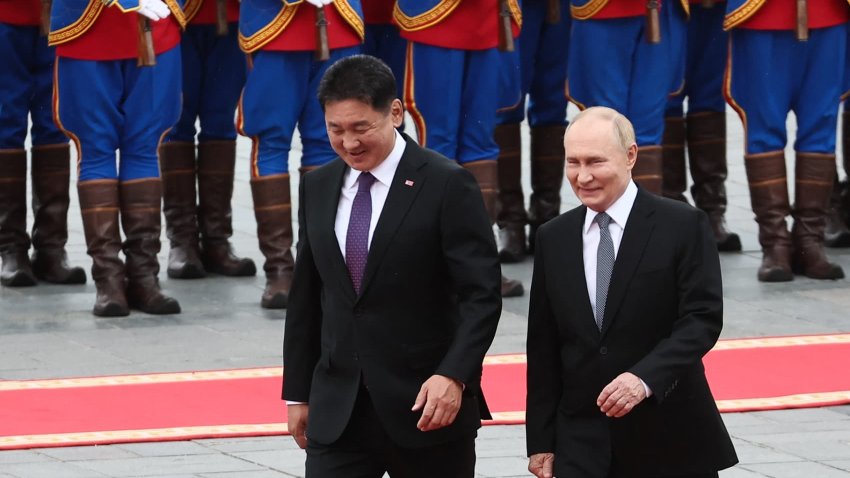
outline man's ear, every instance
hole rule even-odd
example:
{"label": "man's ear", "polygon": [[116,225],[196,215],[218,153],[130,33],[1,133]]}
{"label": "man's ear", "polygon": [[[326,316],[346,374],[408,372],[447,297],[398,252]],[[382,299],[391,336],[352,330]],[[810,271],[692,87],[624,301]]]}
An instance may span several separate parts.
{"label": "man's ear", "polygon": [[637,159],[638,149],[637,145],[634,143],[627,149],[627,166],[630,171],[633,167]]}
{"label": "man's ear", "polygon": [[395,98],[391,104],[390,115],[391,113],[393,126],[396,128],[400,127],[403,122],[404,113],[404,109],[400,99]]}

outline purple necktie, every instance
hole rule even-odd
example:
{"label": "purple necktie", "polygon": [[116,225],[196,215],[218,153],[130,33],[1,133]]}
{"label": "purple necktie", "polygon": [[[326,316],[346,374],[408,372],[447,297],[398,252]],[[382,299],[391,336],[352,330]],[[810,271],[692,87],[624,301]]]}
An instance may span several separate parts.
{"label": "purple necktie", "polygon": [[372,210],[370,188],[376,179],[371,173],[361,172],[358,178],[358,190],[353,201],[346,238],[346,262],[350,277],[356,293],[360,294],[361,284],[368,256],[368,241]]}

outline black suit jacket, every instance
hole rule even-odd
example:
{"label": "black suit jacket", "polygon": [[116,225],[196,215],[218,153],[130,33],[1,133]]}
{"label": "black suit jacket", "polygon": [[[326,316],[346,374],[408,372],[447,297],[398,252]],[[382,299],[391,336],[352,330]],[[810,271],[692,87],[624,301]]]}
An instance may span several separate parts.
{"label": "black suit jacket", "polygon": [[[285,326],[283,399],[309,402],[308,436],[320,444],[334,443],[348,423],[361,381],[366,385],[382,424],[396,444],[406,447],[430,446],[475,433],[482,417],[490,417],[480,392],[481,362],[494,337],[501,310],[500,269],[494,238],[478,185],[470,173],[445,157],[424,149],[405,136],[407,143],[371,242],[360,296],[356,295],[333,229],[344,174],[349,167],[339,159],[302,177],[300,191],[298,252]],[[410,410],[423,382],[433,374],[448,376],[465,383],[461,408],[453,425],[426,433],[415,427],[421,413]]]}
{"label": "black suit jacket", "polygon": [[[612,274],[601,333],[595,324],[584,273],[582,231],[586,210],[582,205],[541,226],[538,232],[530,302],[528,344],[527,453],[555,452],[555,476],[606,477],[613,461],[622,475],[661,476],[711,472],[734,465],[737,457],[708,386],[701,358],[714,346],[722,328],[722,282],[718,255],[706,215],[698,209],[639,190],[624,231]],[[609,419],[600,412],[596,400],[603,387],[626,370],[643,379],[654,393],[624,417]]]}

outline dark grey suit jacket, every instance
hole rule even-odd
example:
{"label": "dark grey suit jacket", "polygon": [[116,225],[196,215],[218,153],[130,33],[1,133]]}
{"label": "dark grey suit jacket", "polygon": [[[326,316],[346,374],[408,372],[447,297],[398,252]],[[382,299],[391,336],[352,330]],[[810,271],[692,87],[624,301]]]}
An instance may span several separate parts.
{"label": "dark grey suit jacket", "polygon": [[[397,444],[407,447],[426,447],[475,433],[481,418],[490,416],[480,390],[481,362],[494,337],[501,310],[500,268],[493,234],[477,183],[470,173],[445,157],[424,149],[405,136],[407,143],[371,242],[360,296],[356,295],[333,230],[343,177],[348,167],[340,158],[304,176],[300,187],[298,253],[285,326],[284,351],[284,399],[309,402],[308,436],[320,444],[334,443],[348,423],[361,381],[365,384],[385,429]],[[422,383],[434,373],[454,378],[465,384],[460,412],[451,427],[421,433],[415,426],[422,412],[410,411]]]}
{"label": "dark grey suit jacket", "polygon": [[[701,359],[717,341],[722,327],[723,306],[721,274],[718,255],[706,214],[693,207],[639,190],[624,231],[612,275],[601,334],[595,323],[585,280],[582,235],[586,207],[578,207],[545,224],[538,230],[530,303],[528,342],[527,453],[555,452],[555,475],[606,478],[613,461],[623,476],[662,476],[704,473],[726,468],[737,462],[737,457],[708,386]],[[655,393],[622,418],[609,419],[600,412],[595,400],[605,385],[626,370],[640,377]]]}

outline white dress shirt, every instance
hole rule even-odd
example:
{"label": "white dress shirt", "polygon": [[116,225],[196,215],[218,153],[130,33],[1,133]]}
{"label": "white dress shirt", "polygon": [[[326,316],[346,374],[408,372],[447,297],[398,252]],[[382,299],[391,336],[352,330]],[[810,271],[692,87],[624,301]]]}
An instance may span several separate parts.
{"label": "white dress shirt", "polygon": [[[588,296],[595,316],[596,312],[596,289],[597,251],[600,239],[600,228],[594,220],[600,212],[587,208],[583,231],[583,259]],[[616,259],[626,225],[637,195],[637,188],[634,182],[630,180],[624,193],[605,211],[611,218],[609,229],[614,249]],[[652,396],[652,391],[641,378],[647,397]]]}
{"label": "white dress shirt", "polygon": [[[375,229],[388,195],[391,183],[406,147],[406,142],[396,130],[394,146],[388,157],[375,168],[369,172],[376,178],[370,189],[372,204],[372,211],[368,239],[368,244],[371,244]],[[346,172],[344,177],[334,225],[334,230],[344,259],[345,258],[347,233],[353,201],[358,190],[358,181],[361,171],[349,168]]]}

